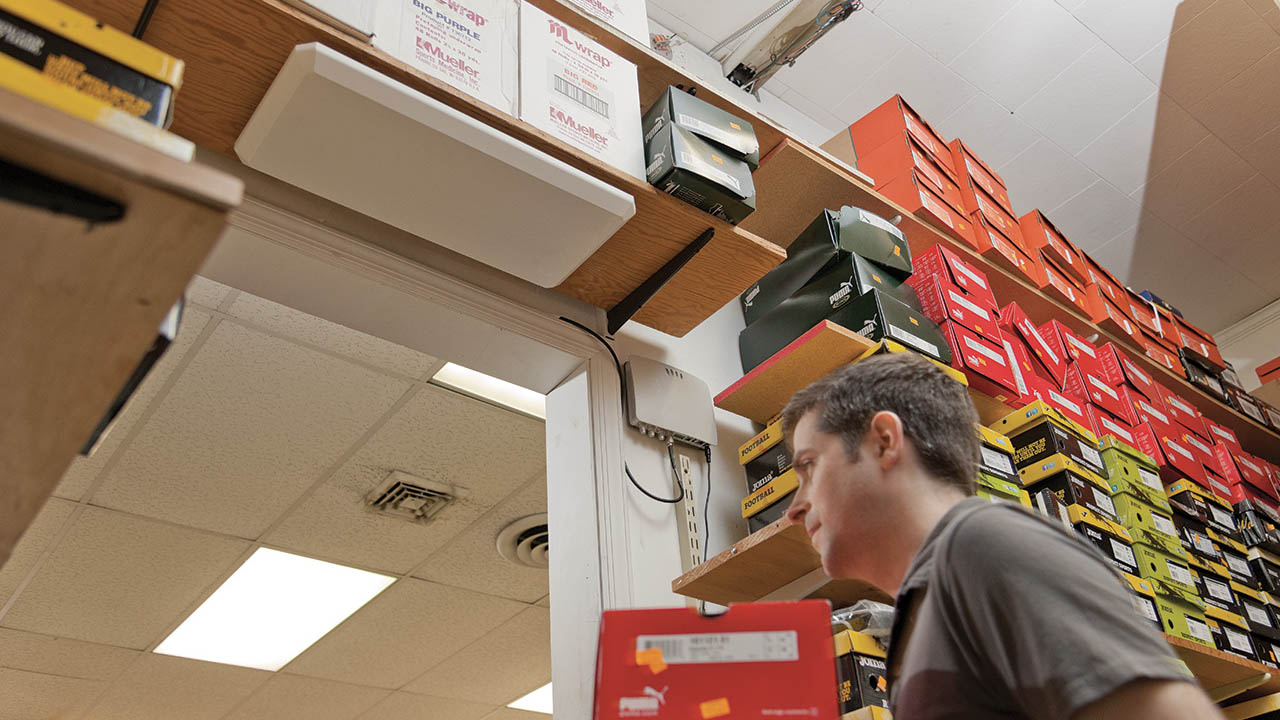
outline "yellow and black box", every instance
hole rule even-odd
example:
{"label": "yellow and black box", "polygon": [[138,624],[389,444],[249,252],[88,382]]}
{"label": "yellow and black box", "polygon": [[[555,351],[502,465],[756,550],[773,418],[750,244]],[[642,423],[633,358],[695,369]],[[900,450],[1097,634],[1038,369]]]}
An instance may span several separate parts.
{"label": "yellow and black box", "polygon": [[1079,505],[1072,505],[1067,508],[1072,527],[1091,544],[1098,548],[1121,573],[1138,574],[1139,570],[1132,546],[1132,538],[1123,526],[1100,517],[1086,508]]}
{"label": "yellow and black box", "polygon": [[1016,483],[1002,479],[986,472],[981,469],[975,487],[975,495],[993,501],[1008,501],[1018,503],[1030,508],[1032,507],[1029,494]]}
{"label": "yellow and black box", "polygon": [[1230,503],[1187,479],[1177,481],[1166,488],[1166,493],[1171,503],[1187,507],[1193,507],[1208,527],[1221,534],[1234,537],[1238,530],[1235,521],[1232,507]]}
{"label": "yellow and black box", "polygon": [[1102,517],[1112,521],[1118,520],[1115,506],[1109,494],[1110,486],[1095,473],[1064,454],[1055,454],[1036,461],[1022,468],[1020,472],[1023,487],[1033,494],[1042,490],[1052,490],[1067,505],[1082,505]]}
{"label": "yellow and black box", "polygon": [[1190,570],[1188,553],[1178,542],[1170,542],[1163,534],[1138,531],[1133,534],[1134,543],[1133,548],[1139,564],[1139,575],[1149,580],[1158,580],[1177,587],[1185,592],[1198,595],[1194,578]]}
{"label": "yellow and black box", "polygon": [[1253,575],[1258,578],[1260,587],[1270,593],[1280,593],[1280,557],[1260,548],[1247,549],[1247,555]]}
{"label": "yellow and black box", "polygon": [[982,444],[980,470],[1009,482],[1020,483],[1020,478],[1014,464],[1014,448],[1010,438],[979,424],[978,429]]}
{"label": "yellow and black box", "polygon": [[1189,592],[1159,579],[1144,577],[1151,585],[1155,593],[1155,602],[1164,632],[1188,641],[1197,643],[1210,648],[1215,648],[1212,634],[1206,622],[1203,603],[1194,592]]}
{"label": "yellow and black box", "polygon": [[1124,579],[1135,609],[1139,615],[1151,622],[1157,629],[1164,630],[1156,609],[1154,590],[1148,581],[1129,573],[1121,573]]}
{"label": "yellow and black box", "polygon": [[1231,587],[1229,578],[1223,578],[1210,569],[1205,562],[1192,555],[1191,562],[1192,573],[1198,593],[1207,606],[1217,607],[1221,609],[1238,615],[1244,612],[1234,591]]}
{"label": "yellow and black box", "polygon": [[789,469],[777,478],[766,484],[744,498],[742,502],[742,517],[748,520],[749,532],[754,532],[767,526],[783,516],[798,485],[798,479],[794,469]]}
{"label": "yellow and black box", "polygon": [[859,356],[858,361],[881,354],[909,352],[926,358],[951,378],[967,388],[969,384],[966,374],[935,359],[922,354],[895,341],[887,339],[882,339],[872,348]]}
{"label": "yellow and black box", "polygon": [[1209,605],[1205,610],[1206,620],[1218,650],[1257,662],[1258,656],[1246,622],[1240,615]]}
{"label": "yellow and black box", "polygon": [[1248,559],[1248,550],[1244,545],[1228,536],[1216,533],[1211,526],[1206,534],[1219,546],[1224,562],[1234,580],[1241,583],[1255,588],[1259,587],[1259,580],[1255,577]]}
{"label": "yellow and black box", "polygon": [[1170,515],[1156,508],[1145,500],[1146,495],[1141,493],[1133,494],[1134,487],[1130,486],[1125,492],[1116,493],[1111,498],[1115,506],[1119,522],[1131,531],[1146,530],[1167,535],[1170,540],[1176,542],[1180,541],[1179,531]]}
{"label": "yellow and black box", "polygon": [[851,630],[842,630],[834,636],[836,656],[840,713],[848,713],[867,706],[888,708],[886,652],[874,638],[863,633]]}
{"label": "yellow and black box", "polygon": [[1253,633],[1280,643],[1280,629],[1267,594],[1233,580],[1229,583],[1240,603],[1241,610],[1240,614],[1248,624],[1248,629]]}
{"label": "yellow and black box", "polygon": [[118,30],[105,26],[88,16],[52,0],[0,0],[0,74],[18,74],[26,67],[38,71],[42,77],[73,89],[157,127],[167,127],[171,123],[174,95],[181,84],[184,67],[182,62]]}
{"label": "yellow and black box", "polygon": [[1097,438],[1091,433],[1063,416],[1057,411],[1041,401],[1036,401],[992,424],[991,429],[1006,435],[1012,442],[1015,449],[1014,458],[1016,466],[1021,469],[1056,455],[1065,455],[1097,475],[1105,475],[1106,469],[1101,455],[1097,449]]}
{"label": "yellow and black box", "polygon": [[748,495],[753,493],[791,468],[792,461],[783,438],[781,418],[771,422],[766,429],[739,448],[739,460],[746,474]]}

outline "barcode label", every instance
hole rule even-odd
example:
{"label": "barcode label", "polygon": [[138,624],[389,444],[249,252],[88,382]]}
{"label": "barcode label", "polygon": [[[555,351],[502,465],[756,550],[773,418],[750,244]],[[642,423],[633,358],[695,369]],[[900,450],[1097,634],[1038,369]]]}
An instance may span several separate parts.
{"label": "barcode label", "polygon": [[1044,340],[1037,330],[1031,325],[1029,321],[1025,321],[1019,325],[1023,333],[1027,336],[1032,338],[1036,344],[1052,361],[1056,365],[1061,363],[1057,356]]}
{"label": "barcode label", "polygon": [[1173,580],[1189,586],[1194,586],[1194,579],[1189,570],[1185,567],[1175,563],[1166,562],[1170,576]]}
{"label": "barcode label", "polygon": [[1020,368],[1016,360],[1015,354],[1011,344],[1008,340],[1004,340],[1004,345],[1007,357],[1014,372],[1016,384],[1019,392],[1019,397],[1027,395],[1027,388]]}
{"label": "barcode label", "polygon": [[949,290],[948,293],[950,299],[955,303],[969,310],[984,319],[990,321],[990,317],[989,312],[967,300],[957,293]]}
{"label": "barcode label", "polygon": [[1250,568],[1247,562],[1237,556],[1230,555],[1224,553],[1224,558],[1229,568],[1237,574],[1248,577],[1252,576]]}
{"label": "barcode label", "polygon": [[1086,373],[1089,383],[1107,394],[1114,400],[1119,401],[1118,395],[1114,390],[1095,378],[1094,376]]}
{"label": "barcode label", "polygon": [[682,113],[677,116],[678,124],[705,136],[717,138],[723,141],[729,140],[732,136],[729,132],[710,123],[705,122],[699,118]]}
{"label": "barcode label", "polygon": [[1064,336],[1069,343],[1082,352],[1092,357],[1096,358],[1096,350],[1088,344],[1069,334],[1064,334]]}
{"label": "barcode label", "polygon": [[969,268],[962,262],[956,261],[951,266],[984,289],[988,287],[985,279],[980,275]]}
{"label": "barcode label", "polygon": [[1194,461],[1194,457],[1190,453],[1190,452],[1173,441],[1166,438],[1167,445],[1189,460]]}
{"label": "barcode label", "polygon": [[749,632],[670,635],[641,635],[636,638],[636,651],[658,648],[662,653],[662,660],[667,664],[696,664],[742,662],[786,662],[799,660],[797,631],[773,631],[769,632]]}
{"label": "barcode label", "polygon": [[1219,554],[1212,542],[1205,536],[1198,534],[1192,536],[1192,544],[1198,551],[1211,557],[1217,557]]}
{"label": "barcode label", "polygon": [[1245,605],[1246,612],[1248,616],[1252,621],[1269,627],[1273,627],[1269,614],[1261,608],[1251,605]]}
{"label": "barcode label", "polygon": [[1215,505],[1210,504],[1208,507],[1213,518],[1218,524],[1234,529],[1236,527],[1233,516]]}
{"label": "barcode label", "polygon": [[715,179],[726,186],[741,194],[741,185],[738,179],[730,174],[713,166],[694,155],[684,151],[680,151],[680,159],[683,164],[697,167],[700,172]]}
{"label": "barcode label", "polygon": [[1238,444],[1238,442],[1234,435],[1215,425],[1211,425],[1209,428],[1210,432],[1214,434],[1233,445]]}
{"label": "barcode label", "polygon": [[1113,502],[1110,497],[1106,496],[1100,489],[1094,489],[1094,501],[1099,510],[1110,517],[1116,517],[1116,510]]}
{"label": "barcode label", "polygon": [[1182,402],[1180,399],[1172,395],[1165,395],[1166,404],[1188,415],[1194,416],[1196,415],[1196,411]]}
{"label": "barcode label", "polygon": [[1244,465],[1249,468],[1255,473],[1259,475],[1265,475],[1264,471],[1258,466],[1243,456],[1233,456],[1239,463]]}
{"label": "barcode label", "polygon": [[1129,444],[1133,444],[1134,440],[1131,434],[1126,430],[1110,420],[1109,418],[1099,415],[1099,421],[1109,432],[1119,437]]}
{"label": "barcode label", "polygon": [[1013,466],[1011,461],[1008,456],[991,449],[984,446],[981,448],[983,463],[986,467],[1009,474],[1013,474]]}
{"label": "barcode label", "polygon": [[1142,383],[1150,385],[1152,381],[1150,377],[1131,363],[1126,359],[1121,359],[1127,373],[1138,378]]}
{"label": "barcode label", "polygon": [[1155,409],[1140,399],[1138,403],[1140,407],[1146,414],[1159,419],[1162,423],[1167,425],[1170,422],[1167,416],[1163,413]]}
{"label": "barcode label", "polygon": [[889,325],[889,334],[919,349],[923,350],[932,355],[938,355],[938,347],[932,343],[924,340],[907,331],[901,329],[894,325]]}
{"label": "barcode label", "polygon": [[609,118],[609,103],[602,99],[571,83],[560,75],[553,75],[553,90],[604,118]]}
{"label": "barcode label", "polygon": [[1176,527],[1170,519],[1162,515],[1151,513],[1153,523],[1158,530],[1166,534],[1176,538],[1178,534]]}
{"label": "barcode label", "polygon": [[1112,538],[1110,541],[1114,558],[1131,567],[1137,567],[1136,559],[1132,550],[1130,547]]}
{"label": "barcode label", "polygon": [[1252,647],[1250,642],[1248,636],[1230,628],[1224,626],[1223,629],[1228,640],[1228,644],[1234,649],[1243,652],[1252,653]]}
{"label": "barcode label", "polygon": [[997,352],[985,346],[981,343],[974,340],[966,335],[964,338],[965,345],[971,349],[976,351],[1004,367],[1007,361]]}
{"label": "barcode label", "polygon": [[1213,642],[1212,635],[1206,623],[1194,618],[1186,617],[1185,620],[1191,635],[1198,640],[1212,646]]}
{"label": "barcode label", "polygon": [[1199,441],[1193,434],[1187,433],[1182,437],[1186,442],[1194,446],[1203,453],[1212,457],[1213,453],[1212,450]]}
{"label": "barcode label", "polygon": [[1164,492],[1164,487],[1157,473],[1142,467],[1138,468],[1139,477],[1143,484],[1153,489],[1162,493]]}
{"label": "barcode label", "polygon": [[1228,603],[1233,603],[1234,599],[1229,585],[1213,579],[1206,576],[1202,576],[1204,580],[1206,590],[1209,596]]}
{"label": "barcode label", "polygon": [[1131,595],[1134,606],[1138,613],[1153,622],[1159,623],[1159,619],[1151,600],[1143,596]]}
{"label": "barcode label", "polygon": [[970,176],[985,190],[990,194],[994,196],[996,192],[993,186],[986,176],[985,172],[976,166],[966,157],[965,162],[966,167],[969,171]]}
{"label": "barcode label", "polygon": [[1081,443],[1081,451],[1086,461],[1093,464],[1096,468],[1101,468],[1105,467],[1104,463],[1099,452],[1095,449]]}
{"label": "barcode label", "polygon": [[899,228],[886,220],[878,216],[860,209],[859,210],[859,219],[889,233],[900,240],[904,240],[904,236]]}

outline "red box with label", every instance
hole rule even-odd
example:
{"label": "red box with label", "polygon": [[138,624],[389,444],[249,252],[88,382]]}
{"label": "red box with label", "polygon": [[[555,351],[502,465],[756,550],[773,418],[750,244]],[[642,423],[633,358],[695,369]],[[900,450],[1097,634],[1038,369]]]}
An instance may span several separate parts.
{"label": "red box with label", "polygon": [[961,187],[965,197],[965,205],[975,223],[981,218],[1015,244],[1030,254],[1034,255],[1024,242],[1019,224],[1014,215],[1003,207],[999,202],[984,190],[973,183]]}
{"label": "red box with label", "polygon": [[1226,479],[1206,467],[1205,471],[1207,486],[1213,493],[1220,497],[1229,501],[1233,494],[1230,485]]}
{"label": "red box with label", "polygon": [[1030,384],[1033,379],[1040,378],[1037,374],[1039,366],[1038,362],[1032,359],[1030,351],[1026,345],[1017,334],[1002,327],[1004,344],[1014,360],[1013,368],[1015,380],[1018,384],[1019,404],[1016,408],[1040,398],[1031,392]]}
{"label": "red box with label", "polygon": [[1002,178],[988,165],[980,159],[960,138],[951,141],[950,147],[953,162],[965,196],[966,208],[972,210],[977,207],[976,200],[970,199],[973,193],[971,189],[964,189],[966,185],[971,184],[982,189],[1008,212],[1013,214],[1013,209],[1007,193],[1007,188]]}
{"label": "red box with label", "polygon": [[1181,318],[1176,318],[1175,323],[1179,335],[1180,343],[1194,358],[1200,361],[1208,367],[1220,372],[1226,368],[1225,362],[1212,336]]}
{"label": "red box with label", "polygon": [[1082,314],[1087,315],[1089,311],[1083,290],[1075,286],[1052,260],[1042,255],[1040,259],[1046,275],[1047,283],[1044,289],[1047,295],[1058,299],[1079,310]]}
{"label": "red box with label", "polygon": [[1265,384],[1275,379],[1280,379],[1280,357],[1277,357],[1257,367],[1256,373],[1261,383]]}
{"label": "red box with label", "polygon": [[1158,337],[1160,332],[1157,324],[1155,311],[1151,305],[1138,295],[1127,291],[1129,312],[1130,317],[1142,328]]}
{"label": "red box with label", "polygon": [[1042,289],[1047,283],[1041,263],[1033,256],[1011,241],[978,215],[975,219],[977,223],[974,229],[974,236],[979,254],[997,264],[1017,274],[1038,289]]}
{"label": "red box with label", "polygon": [[1086,409],[1086,413],[1094,425],[1095,434],[1100,438],[1107,435],[1111,435],[1131,446],[1136,447],[1136,441],[1132,425],[1121,420],[1095,405],[1089,404]]}
{"label": "red box with label", "polygon": [[1019,398],[1019,389],[1013,373],[1012,364],[1014,360],[1008,355],[1001,336],[999,343],[993,342],[957,322],[942,320],[939,324],[951,347],[954,367],[965,373],[971,387],[1001,401]]}
{"label": "red box with label", "polygon": [[1226,445],[1232,452],[1243,453],[1244,451],[1235,434],[1231,429],[1213,422],[1213,421],[1204,416],[1203,420],[1209,435],[1209,439],[1218,444]]}
{"label": "red box with label", "polygon": [[1104,295],[1119,308],[1128,314],[1128,294],[1121,282],[1113,275],[1085,253],[1081,252],[1080,256],[1084,265],[1088,284],[1097,284]]}
{"label": "red box with label", "polygon": [[1182,431],[1180,426],[1169,415],[1161,400],[1157,400],[1130,394],[1136,417],[1140,423],[1149,423],[1162,435],[1180,435]]}
{"label": "red box with label", "polygon": [[1138,367],[1125,351],[1120,349],[1112,343],[1105,343],[1099,347],[1099,363],[1102,367],[1104,377],[1117,385],[1128,382],[1143,395],[1159,397],[1158,391],[1150,374]]}
{"label": "red box with label", "polygon": [[1232,483],[1245,482],[1257,488],[1271,497],[1276,501],[1280,501],[1280,493],[1266,471],[1265,463],[1246,453],[1234,452],[1227,446],[1219,444],[1213,447],[1215,454],[1227,480]]}
{"label": "red box with label", "polygon": [[874,151],[886,142],[896,140],[903,131],[907,132],[942,165],[954,176],[956,171],[948,144],[900,95],[896,95],[849,126],[849,133],[861,166],[861,157]]}
{"label": "red box with label", "polygon": [[1169,370],[1177,374],[1181,374],[1182,370],[1179,359],[1165,347],[1161,344],[1152,339],[1150,335],[1144,330],[1142,334],[1141,343],[1145,353],[1148,357]]}
{"label": "red box with label", "polygon": [[1001,328],[1018,336],[1026,343],[1033,356],[1038,360],[1044,376],[1052,381],[1053,385],[1060,388],[1065,380],[1066,368],[1066,358],[1056,353],[1043,337],[1021,308],[1015,303],[1010,303],[1000,310],[999,317]]}
{"label": "red box with label", "polygon": [[1108,374],[1102,366],[1098,348],[1084,339],[1057,320],[1052,320],[1041,325],[1038,329],[1043,338],[1060,354],[1079,364],[1087,371],[1101,378],[1107,378]]}
{"label": "red box with label", "polygon": [[901,136],[883,143],[870,153],[859,153],[857,160],[858,169],[875,179],[877,191],[891,182],[908,176],[914,173],[928,183],[929,187],[952,207],[968,214],[957,178],[950,168],[942,164],[930,153],[907,131],[903,130]]}
{"label": "red box with label", "polygon": [[1125,338],[1137,343],[1138,329],[1131,319],[1115,304],[1109,300],[1103,292],[1103,286],[1096,284],[1087,285],[1083,292],[1084,301],[1089,319],[1101,328],[1114,335]]}
{"label": "red box with label", "polygon": [[1079,363],[1072,363],[1068,369],[1063,387],[1074,394],[1084,398],[1131,425],[1137,421],[1132,408],[1132,404],[1127,404],[1125,396]]}
{"label": "red box with label", "polygon": [[1188,448],[1199,462],[1209,470],[1220,476],[1225,476],[1226,472],[1213,450],[1213,446],[1195,434],[1184,430],[1180,436],[1184,446]]}
{"label": "red box with label", "polygon": [[974,332],[989,342],[998,346],[1002,343],[1002,336],[997,325],[998,318],[995,308],[983,307],[969,299],[955,286],[945,281],[941,275],[914,275],[906,282],[915,289],[925,316],[939,324],[952,320]]}
{"label": "red box with label", "polygon": [[1212,445],[1209,434],[1198,409],[1179,395],[1161,386],[1157,386],[1169,415],[1179,424],[1199,437],[1205,445]]}
{"label": "red box with label", "polygon": [[725,614],[706,618],[691,608],[604,611],[601,619],[597,658],[594,720],[657,719],[788,717],[833,720],[839,719],[835,651],[830,628],[830,603],[823,599],[788,603],[747,603],[731,605]]}
{"label": "red box with label", "polygon": [[1033,210],[1019,219],[1025,246],[1029,251],[1039,250],[1045,256],[1050,258],[1071,280],[1080,289],[1091,283],[1086,268],[1078,250],[1065,237],[1039,210]]}
{"label": "red box with label", "polygon": [[1085,400],[1071,391],[1055,389],[1049,381],[1042,378],[1037,378],[1036,393],[1047,403],[1058,410],[1068,418],[1086,428],[1090,428],[1090,421],[1085,412]]}
{"label": "red box with label", "polygon": [[1270,509],[1274,514],[1280,508],[1275,500],[1248,483],[1232,483],[1228,482],[1227,487],[1230,491],[1226,498],[1233,504],[1248,501],[1262,505]]}
{"label": "red box with label", "polygon": [[[1162,474],[1167,479],[1175,476],[1188,478],[1205,488],[1212,490],[1204,467],[1180,439],[1159,434],[1158,439],[1168,465],[1161,468]],[[1149,424],[1144,424],[1149,428],[1154,427]]]}
{"label": "red box with label", "polygon": [[959,254],[942,244],[937,244],[927,251],[912,258],[913,270],[912,278],[922,275],[938,275],[957,287],[981,307],[998,308],[986,273],[964,259]]}
{"label": "red box with label", "polygon": [[976,245],[972,223],[961,209],[951,206],[918,171],[914,170],[909,174],[897,177],[876,188],[879,192],[910,211],[919,218],[927,221],[941,232],[946,233],[972,247]]}

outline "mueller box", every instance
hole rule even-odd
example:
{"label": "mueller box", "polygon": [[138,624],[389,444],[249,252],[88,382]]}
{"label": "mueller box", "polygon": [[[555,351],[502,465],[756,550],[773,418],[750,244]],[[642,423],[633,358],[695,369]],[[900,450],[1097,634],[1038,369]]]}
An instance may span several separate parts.
{"label": "mueller box", "polygon": [[875,639],[869,635],[851,630],[843,630],[834,635],[840,712],[848,713],[867,706],[888,708],[886,652]]}
{"label": "mueller box", "polygon": [[716,146],[728,155],[745,162],[753,170],[757,169],[760,161],[759,142],[750,123],[686,92],[669,86],[661,97],[646,111],[642,119],[642,126],[646,143],[664,127],[674,124],[683,128]]}
{"label": "mueller box", "polygon": [[746,474],[748,494],[755,492],[790,469],[792,465],[792,461],[783,438],[780,418],[770,423],[768,427],[745,444],[739,448],[739,460]]}
{"label": "mueller box", "polygon": [[1109,488],[1101,478],[1064,455],[1057,454],[1020,469],[1021,484],[1032,493],[1051,489],[1065,505],[1079,505],[1110,521],[1117,521],[1117,510],[1109,494]]}
{"label": "mueller box", "polygon": [[723,220],[735,224],[746,218],[755,209],[756,197],[750,170],[746,163],[728,155],[715,146],[677,125],[667,125],[653,136],[645,149],[648,181],[660,190]]}

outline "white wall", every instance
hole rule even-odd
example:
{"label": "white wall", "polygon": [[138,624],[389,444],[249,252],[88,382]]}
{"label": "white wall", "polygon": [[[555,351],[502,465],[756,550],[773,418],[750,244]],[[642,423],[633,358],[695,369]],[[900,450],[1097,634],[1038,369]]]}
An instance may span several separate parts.
{"label": "white wall", "polygon": [[1280,300],[1261,309],[1217,334],[1215,338],[1223,355],[1236,369],[1246,390],[1254,390],[1260,383],[1255,371],[1258,366],[1280,356]]}

